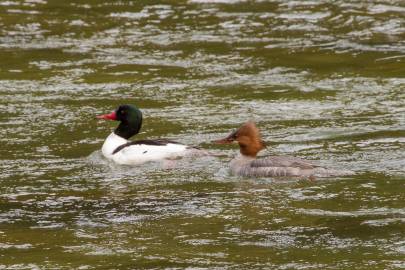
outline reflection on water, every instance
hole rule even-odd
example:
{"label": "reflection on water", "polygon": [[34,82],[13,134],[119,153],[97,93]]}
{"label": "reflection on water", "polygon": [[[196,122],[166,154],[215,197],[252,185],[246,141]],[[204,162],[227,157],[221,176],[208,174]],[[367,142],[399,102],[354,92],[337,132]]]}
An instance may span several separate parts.
{"label": "reflection on water", "polygon": [[[12,0],[0,2],[0,150],[0,269],[88,269],[113,268],[270,269],[395,269],[404,267],[404,175],[405,79],[404,4],[400,1],[270,1],[194,0],[181,2]],[[326,166],[353,170],[358,174],[350,178],[320,180],[313,182],[292,180],[283,182],[276,179],[240,179],[229,175],[226,165],[238,149],[211,145],[209,141],[223,136],[249,118],[256,121],[270,147],[267,153],[283,153],[319,161]],[[161,164],[150,164],[140,167],[115,166],[103,159],[98,149],[115,124],[95,121],[94,115],[110,111],[121,103],[133,103],[141,108],[146,118],[139,138],[167,137],[209,149],[220,156],[177,161],[176,169],[162,169]]]}

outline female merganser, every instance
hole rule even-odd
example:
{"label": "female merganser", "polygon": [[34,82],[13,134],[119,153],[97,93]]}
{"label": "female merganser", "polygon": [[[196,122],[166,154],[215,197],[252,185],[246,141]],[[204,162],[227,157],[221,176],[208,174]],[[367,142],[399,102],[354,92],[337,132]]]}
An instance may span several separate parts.
{"label": "female merganser", "polygon": [[138,108],[132,105],[120,105],[113,113],[97,116],[98,119],[121,121],[119,125],[106,139],[102,147],[102,152],[105,157],[119,164],[128,165],[137,165],[152,161],[171,159],[188,155],[202,154],[204,152],[196,148],[181,144],[177,142],[165,139],[148,140],[128,141],[129,138],[139,133],[142,123],[142,113]]}
{"label": "female merganser", "polygon": [[241,176],[270,177],[307,177],[311,178],[317,176],[322,177],[347,175],[353,173],[349,171],[341,171],[325,169],[309,161],[294,157],[284,156],[270,156],[260,159],[256,159],[257,153],[266,147],[261,138],[260,133],[254,122],[249,121],[243,125],[224,139],[213,141],[218,144],[229,144],[235,141],[240,145],[240,154],[230,162],[230,169],[233,174]]}

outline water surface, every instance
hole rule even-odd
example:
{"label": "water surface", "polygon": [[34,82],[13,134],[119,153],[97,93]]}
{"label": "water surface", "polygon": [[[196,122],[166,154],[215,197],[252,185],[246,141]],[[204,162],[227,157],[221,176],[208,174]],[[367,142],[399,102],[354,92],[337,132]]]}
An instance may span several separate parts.
{"label": "water surface", "polygon": [[[103,1],[12,0],[0,2],[0,126],[0,269],[301,269],[405,269],[405,146],[405,6],[402,0],[380,1],[249,1],[225,0],[157,1]],[[192,145],[199,145],[221,156],[178,161],[176,169],[162,169],[159,163],[132,168],[111,165],[102,158],[99,149],[115,124],[95,120],[94,115],[109,112],[123,103],[136,104],[144,113],[144,124],[138,139],[167,137]],[[287,154],[318,161],[325,166],[353,170],[357,174],[346,178],[309,181],[265,179],[242,179],[229,175],[226,164],[237,152],[236,147],[211,145],[210,140],[220,138],[247,120],[255,120],[269,146],[264,154]]]}

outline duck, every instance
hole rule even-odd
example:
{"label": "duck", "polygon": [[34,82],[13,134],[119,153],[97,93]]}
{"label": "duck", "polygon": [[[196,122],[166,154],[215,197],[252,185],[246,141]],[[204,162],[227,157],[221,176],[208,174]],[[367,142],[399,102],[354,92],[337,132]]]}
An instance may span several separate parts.
{"label": "duck", "polygon": [[266,143],[262,140],[260,132],[256,125],[253,121],[249,121],[222,139],[212,141],[217,144],[229,144],[236,142],[239,144],[240,152],[236,157],[231,160],[229,168],[232,174],[245,177],[300,177],[312,179],[316,177],[322,177],[341,176],[351,174],[354,172],[348,171],[327,169],[318,165],[314,162],[291,156],[269,156],[262,158],[257,158],[258,153],[262,150],[266,148]]}
{"label": "duck", "polygon": [[134,105],[125,104],[119,106],[117,109],[110,113],[96,116],[97,119],[118,121],[119,125],[105,140],[102,146],[101,151],[104,157],[120,165],[138,165],[153,161],[157,161],[172,160],[176,158],[187,156],[204,154],[204,151],[178,142],[166,139],[153,139],[130,141],[129,139],[140,132],[142,126],[143,118],[141,110]]}

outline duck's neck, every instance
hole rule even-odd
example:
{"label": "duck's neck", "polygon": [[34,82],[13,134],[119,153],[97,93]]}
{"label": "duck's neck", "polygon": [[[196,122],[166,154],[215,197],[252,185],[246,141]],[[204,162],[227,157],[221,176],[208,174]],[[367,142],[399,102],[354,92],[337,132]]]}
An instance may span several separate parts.
{"label": "duck's neck", "polygon": [[114,132],[112,132],[106,139],[102,147],[102,152],[105,157],[110,158],[111,158],[113,154],[112,154],[115,149],[119,146],[128,142],[127,140],[122,137],[118,135]]}
{"label": "duck's neck", "polygon": [[118,136],[125,139],[128,139],[138,133],[141,127],[141,124],[135,123],[137,124],[130,124],[127,122],[121,122],[118,127],[114,130],[114,133]]}

